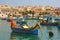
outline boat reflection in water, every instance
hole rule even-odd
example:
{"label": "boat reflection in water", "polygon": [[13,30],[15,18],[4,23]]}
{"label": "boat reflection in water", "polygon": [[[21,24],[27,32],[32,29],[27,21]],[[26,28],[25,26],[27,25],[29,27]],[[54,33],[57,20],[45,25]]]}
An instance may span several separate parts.
{"label": "boat reflection in water", "polygon": [[24,34],[11,32],[11,36],[10,40],[38,40],[38,35],[28,34]]}

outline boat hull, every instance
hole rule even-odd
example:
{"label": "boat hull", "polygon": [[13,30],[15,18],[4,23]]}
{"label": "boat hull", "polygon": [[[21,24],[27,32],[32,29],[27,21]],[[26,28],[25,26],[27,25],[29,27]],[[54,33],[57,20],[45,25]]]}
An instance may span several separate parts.
{"label": "boat hull", "polygon": [[11,33],[10,39],[13,40],[18,40],[16,39],[21,40],[25,40],[23,39],[28,40],[38,40],[38,35],[28,34],[24,34],[12,32]]}
{"label": "boat hull", "polygon": [[38,34],[38,30],[32,30],[24,29],[16,28],[12,28],[12,32],[15,32],[27,34]]}
{"label": "boat hull", "polygon": [[57,26],[58,29],[60,29],[60,26]]}
{"label": "boat hull", "polygon": [[58,22],[52,23],[47,23],[49,22],[45,23],[40,23],[41,25],[52,26],[58,26],[60,24]]}

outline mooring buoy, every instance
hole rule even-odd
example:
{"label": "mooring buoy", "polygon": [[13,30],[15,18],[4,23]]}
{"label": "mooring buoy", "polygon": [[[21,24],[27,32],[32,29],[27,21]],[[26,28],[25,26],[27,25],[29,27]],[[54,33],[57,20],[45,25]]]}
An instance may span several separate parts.
{"label": "mooring buoy", "polygon": [[54,35],[52,31],[49,32],[49,37],[53,37],[53,35]]}

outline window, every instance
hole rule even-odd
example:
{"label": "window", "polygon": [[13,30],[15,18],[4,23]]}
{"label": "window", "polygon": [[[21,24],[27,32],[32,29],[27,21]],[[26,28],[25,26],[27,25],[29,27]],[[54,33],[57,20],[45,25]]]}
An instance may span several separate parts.
{"label": "window", "polygon": [[13,17],[16,17],[16,15],[13,15]]}
{"label": "window", "polygon": [[15,13],[16,15],[16,12]]}
{"label": "window", "polygon": [[9,12],[9,10],[6,10],[6,12]]}
{"label": "window", "polygon": [[3,16],[3,15],[2,14],[2,16]]}
{"label": "window", "polygon": [[11,14],[10,16],[12,16]]}
{"label": "window", "polygon": [[1,15],[1,11],[0,13]]}
{"label": "window", "polygon": [[47,11],[52,9],[46,9]]}

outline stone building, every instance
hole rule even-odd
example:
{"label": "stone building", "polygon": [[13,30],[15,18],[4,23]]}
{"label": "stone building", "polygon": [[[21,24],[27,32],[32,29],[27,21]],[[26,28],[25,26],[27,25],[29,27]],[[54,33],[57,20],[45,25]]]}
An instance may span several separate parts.
{"label": "stone building", "polygon": [[60,15],[60,8],[56,8],[51,6],[22,6],[14,7],[6,5],[0,5],[0,15],[5,14],[3,15],[8,15],[8,17],[15,17],[19,16],[20,17],[24,17],[28,16],[32,17],[36,16],[34,17],[41,16],[39,17],[43,16],[46,16],[50,14],[55,15],[55,16]]}

